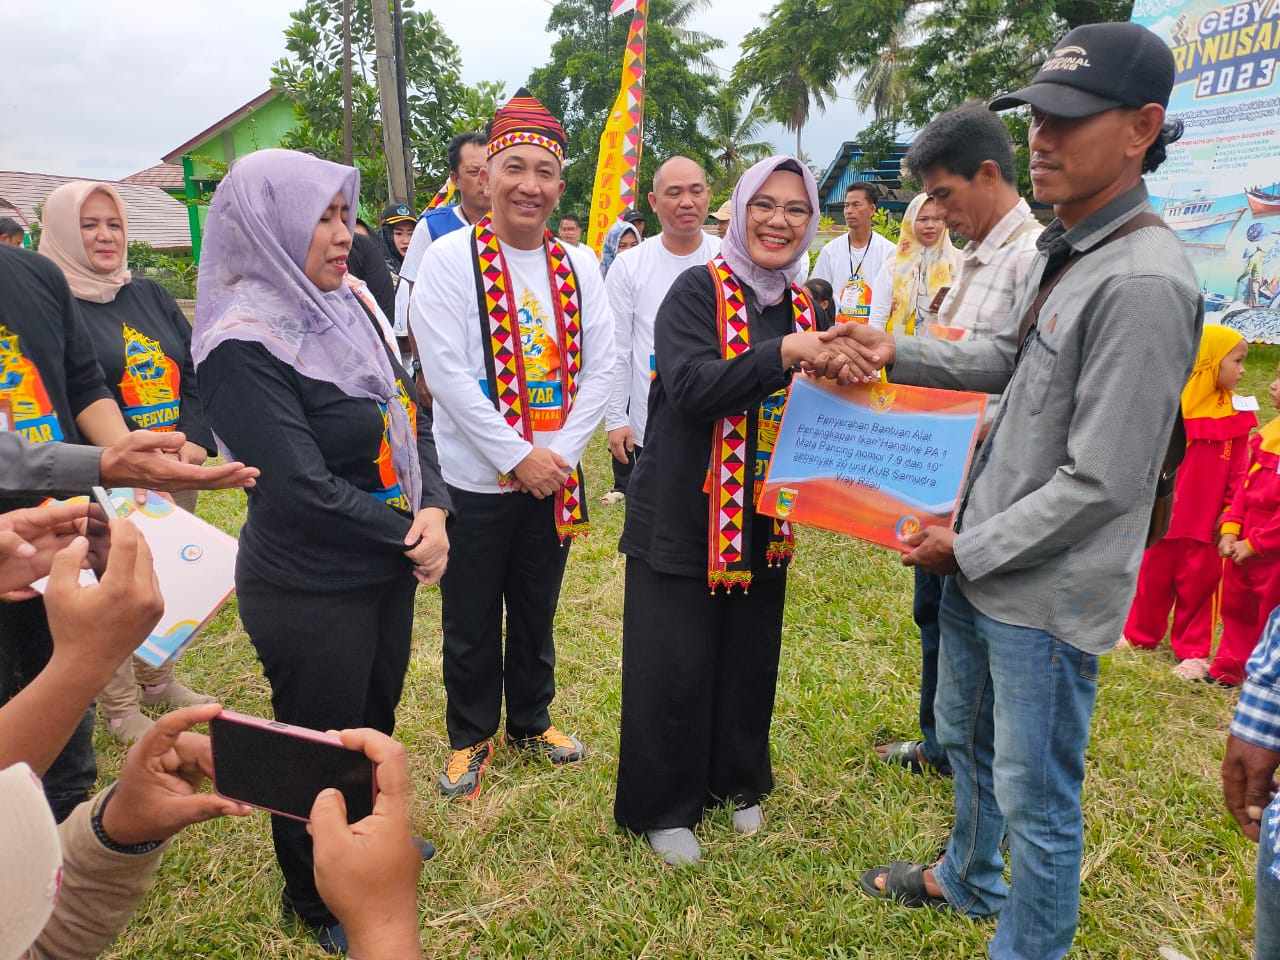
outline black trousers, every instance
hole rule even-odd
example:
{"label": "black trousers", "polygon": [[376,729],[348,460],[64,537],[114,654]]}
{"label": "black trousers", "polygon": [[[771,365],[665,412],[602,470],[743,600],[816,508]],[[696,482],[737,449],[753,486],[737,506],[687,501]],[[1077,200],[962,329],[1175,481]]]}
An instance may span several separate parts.
{"label": "black trousers", "polygon": [[[517,739],[537,735],[550,727],[549,708],[555,693],[553,624],[570,543],[561,544],[555,528],[554,498],[539,500],[526,493],[480,494],[449,487],[454,509],[448,523],[450,552],[448,568],[442,580],[443,676],[447,696],[446,725],[452,749],[464,749],[496,734],[505,690],[508,734]],[[503,608],[506,612],[506,646],[502,642]]]}
{"label": "black trousers", "polygon": [[940,635],[939,616],[943,578],[915,567],[915,583],[913,599],[913,618],[920,632],[922,660],[920,691],[919,717],[923,743],[922,752],[926,761],[942,772],[949,773],[950,767],[946,754],[938,742],[934,706],[937,688]]}
{"label": "black trousers", "polygon": [[620,462],[611,455],[610,460],[612,467],[614,481],[612,491],[626,494],[631,474],[642,452],[642,447],[636,445],[630,453],[629,461],[625,464]]}
{"label": "black trousers", "polygon": [[[0,602],[0,704],[7,703],[31,682],[47,665],[52,655],[53,645],[43,598],[13,603]],[[98,777],[93,742],[95,711],[91,703],[68,742],[41,779],[46,796],[57,822],[65,820],[78,805],[90,797]]]}
{"label": "black trousers", "polygon": [[627,558],[624,608],[621,733],[615,816],[617,824],[637,832],[697,825],[707,807],[728,801],[742,807],[758,803],[772,788],[769,736],[779,663],[786,576],[757,580],[747,593],[709,595],[706,580],[660,574],[639,558]]}
{"label": "black trousers", "polygon": [[[410,655],[416,581],[409,572],[391,582],[349,591],[327,593],[296,591],[278,587],[237,570],[236,582],[241,620],[259,657],[271,687],[274,717],[283,722],[320,730],[370,727],[391,735]],[[308,924],[318,927],[336,923],[314,885],[312,843],[303,823],[283,817],[272,816],[273,841],[285,883],[284,901]]]}

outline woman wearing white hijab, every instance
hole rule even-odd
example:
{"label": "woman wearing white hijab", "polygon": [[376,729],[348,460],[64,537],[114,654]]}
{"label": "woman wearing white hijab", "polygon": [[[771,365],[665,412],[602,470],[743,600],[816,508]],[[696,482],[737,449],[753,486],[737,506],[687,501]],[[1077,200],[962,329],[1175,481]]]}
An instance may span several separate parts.
{"label": "woman wearing white hijab", "polygon": [[789,280],[817,230],[818,195],[812,173],[790,157],[772,157],[747,170],[733,193],[733,215],[719,255],[677,277],[655,320],[656,374],[649,397],[649,443],[631,478],[621,552],[626,555],[621,736],[615,818],[621,826],[644,835],[655,852],[671,866],[697,862],[701,852],[692,831],[709,807],[732,804],[734,828],[751,835],[764,824],[760,803],[773,786],[769,754],[769,732],[778,668],[787,565],[793,546],[789,525],[755,514],[755,489],[772,450],[793,371],[803,364],[831,374],[843,366],[823,348],[811,300]]}

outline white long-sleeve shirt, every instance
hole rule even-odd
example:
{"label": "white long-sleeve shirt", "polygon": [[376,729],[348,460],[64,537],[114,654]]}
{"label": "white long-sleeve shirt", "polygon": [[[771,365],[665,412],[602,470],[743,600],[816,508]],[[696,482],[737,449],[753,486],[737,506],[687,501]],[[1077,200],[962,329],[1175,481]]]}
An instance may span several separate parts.
{"label": "white long-sleeve shirt", "polygon": [[616,360],[612,391],[605,415],[606,431],[630,425],[636,445],[643,446],[646,423],[649,386],[654,374],[654,325],[657,312],[675,279],[691,267],[704,266],[720,249],[720,238],[704,234],[700,245],[690,254],[681,256],[670,253],[659,234],[620,254],[611,265],[606,284],[613,315]]}
{"label": "white long-sleeve shirt", "polygon": [[582,362],[576,397],[566,423],[559,423],[562,359],[559,355],[552,297],[544,249],[521,250],[502,243],[519,320],[534,435],[534,445],[506,423],[488,396],[485,354],[472,259],[473,230],[458,230],[435,241],[425,253],[411,298],[409,322],[417,343],[432,345],[422,351],[422,368],[434,401],[434,432],[444,480],[450,485],[475,493],[503,493],[497,477],[512,470],[536,446],[549,448],[576,466],[592,433],[602,419],[611,388],[614,368],[613,319],[599,269],[591,258],[575,248],[566,249],[578,281],[583,331]]}

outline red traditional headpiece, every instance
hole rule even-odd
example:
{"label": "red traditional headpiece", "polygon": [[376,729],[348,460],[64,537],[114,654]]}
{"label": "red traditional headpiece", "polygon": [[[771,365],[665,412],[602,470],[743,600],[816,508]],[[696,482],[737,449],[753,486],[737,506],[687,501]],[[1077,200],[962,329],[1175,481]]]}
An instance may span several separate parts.
{"label": "red traditional headpiece", "polygon": [[532,144],[548,150],[563,164],[565,157],[566,139],[562,124],[526,88],[520,88],[505,106],[499,108],[489,126],[489,138],[486,156],[490,158],[504,149],[522,144]]}

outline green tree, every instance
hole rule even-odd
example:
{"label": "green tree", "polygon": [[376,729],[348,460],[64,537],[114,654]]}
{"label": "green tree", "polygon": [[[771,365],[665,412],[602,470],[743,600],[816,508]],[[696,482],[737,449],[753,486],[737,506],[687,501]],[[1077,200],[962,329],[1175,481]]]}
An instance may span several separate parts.
{"label": "green tree", "polygon": [[758,95],[745,100],[730,88],[723,89],[713,105],[706,122],[707,133],[714,144],[716,169],[712,173],[713,184],[733,183],[747,166],[771,154],[774,147],[767,141],[758,139],[769,117]]}
{"label": "green tree", "polygon": [[802,154],[802,132],[813,107],[823,110],[836,96],[835,83],[841,74],[839,58],[819,17],[824,0],[783,0],[771,11],[767,24],[749,32],[741,43],[742,55],[733,70],[734,83],[744,89],[756,88],[770,116],[796,134],[796,156]]}
{"label": "green tree", "polygon": [[465,87],[453,121],[452,132],[456,134],[484,129],[500,106],[508,99],[504,83],[495,81],[482,81],[474,87]]}
{"label": "green tree", "polygon": [[[858,76],[858,100],[875,112],[876,122],[858,137],[891,143],[900,126],[920,127],[945,110],[971,99],[984,100],[1027,83],[1056,41],[1065,31],[1087,22],[1128,20],[1133,0],[949,0],[943,3],[914,0],[780,0],[767,16],[765,24],[748,35],[735,76],[764,90],[798,90],[806,79],[811,90],[829,89],[843,77]],[[1025,122],[1015,116],[1006,118],[1017,143],[1025,143]],[[1018,160],[1024,181],[1026,161],[1024,147]]]}
{"label": "green tree", "polygon": [[[560,0],[551,10],[547,28],[557,35],[548,63],[532,72],[528,87],[564,124],[569,148],[564,174],[567,185],[560,209],[585,214],[591,202],[600,135],[618,92],[623,51],[631,17],[609,17],[610,0]],[[715,144],[705,131],[705,122],[716,102],[720,86],[707,57],[723,43],[688,27],[693,16],[709,5],[709,0],[651,0],[648,19],[644,139],[636,206],[647,210],[646,196],[656,164],[671,154],[687,155],[711,169],[716,151]]]}
{"label": "green tree", "polygon": [[[414,9],[414,0],[403,0],[403,23],[410,136],[420,203],[429,198],[447,174],[445,148],[459,122],[471,123],[473,111],[490,112],[501,85],[486,84],[470,89],[461,80],[459,51],[433,13]],[[342,124],[342,0],[309,0],[293,14],[285,32],[287,55],[273,66],[273,83],[292,99],[299,122],[286,138],[283,146],[305,150],[335,161],[341,158]],[[363,199],[373,208],[381,207],[387,195],[386,167],[382,144],[379,102],[376,83],[371,3],[389,0],[353,0],[351,23],[353,58],[353,144],[355,163],[361,173]]]}

